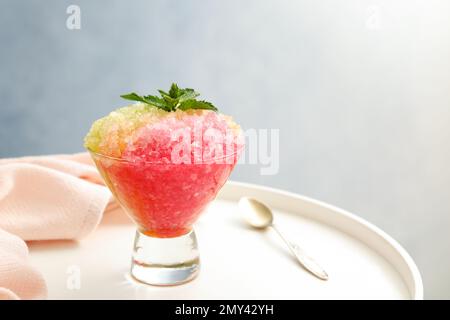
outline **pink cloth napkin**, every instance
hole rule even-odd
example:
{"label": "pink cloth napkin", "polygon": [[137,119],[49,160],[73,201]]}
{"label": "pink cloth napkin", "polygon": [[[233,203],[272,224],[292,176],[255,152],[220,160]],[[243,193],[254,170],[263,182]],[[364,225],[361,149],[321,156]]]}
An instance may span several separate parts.
{"label": "pink cloth napkin", "polygon": [[81,154],[28,157],[0,160],[0,299],[41,299],[46,297],[47,290],[43,276],[28,262],[28,249],[24,241],[33,240],[79,239],[85,236],[95,229],[109,204],[113,207],[111,193],[104,185],[88,154]]}

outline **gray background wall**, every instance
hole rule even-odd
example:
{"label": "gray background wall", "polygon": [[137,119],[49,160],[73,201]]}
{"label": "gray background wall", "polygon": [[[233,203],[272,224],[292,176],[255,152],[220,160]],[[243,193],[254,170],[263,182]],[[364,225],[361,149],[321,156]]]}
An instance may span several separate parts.
{"label": "gray background wall", "polygon": [[[273,176],[260,176],[258,165],[238,167],[232,178],[290,190],[335,204],[358,214],[379,226],[399,240],[414,257],[424,277],[426,298],[450,298],[450,168],[450,25],[448,1],[366,0],[328,1],[261,0],[244,1],[122,1],[0,0],[0,157],[82,151],[82,139],[92,121],[124,103],[118,96],[128,91],[149,92],[157,88],[165,88],[173,81],[196,88],[219,106],[224,113],[232,114],[246,128],[280,128],[280,172]],[[66,7],[74,3],[81,7],[81,30],[67,30],[66,25]]]}

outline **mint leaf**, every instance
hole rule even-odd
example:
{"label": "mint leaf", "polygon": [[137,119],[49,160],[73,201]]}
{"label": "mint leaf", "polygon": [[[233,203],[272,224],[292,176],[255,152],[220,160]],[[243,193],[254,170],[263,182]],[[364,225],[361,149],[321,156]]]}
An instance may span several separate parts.
{"label": "mint leaf", "polygon": [[169,95],[161,95],[163,100],[167,103],[166,104],[172,108],[175,107],[178,102],[179,101],[175,98],[173,98]]}
{"label": "mint leaf", "polygon": [[194,99],[189,99],[191,100],[187,100],[181,103],[178,108],[181,110],[198,109],[200,109],[217,111],[219,110],[213,105],[209,102],[205,101],[198,101]]}
{"label": "mint leaf", "polygon": [[169,96],[170,98],[170,95],[166,92],[162,90],[159,89],[158,91],[162,97],[165,96]]}
{"label": "mint leaf", "polygon": [[155,96],[148,95],[143,97],[145,103],[152,105],[159,108],[163,109],[167,111],[170,111],[165,101],[165,100]]}
{"label": "mint leaf", "polygon": [[206,101],[198,101],[196,99],[200,94],[193,89],[189,88],[180,89],[175,83],[172,83],[169,92],[158,90],[161,97],[153,96],[154,95],[141,96],[134,92],[120,96],[128,100],[137,101],[145,103],[169,112],[179,110],[199,109],[217,111],[219,110],[212,104]]}
{"label": "mint leaf", "polygon": [[179,93],[179,89],[177,85],[178,84],[172,83],[171,87],[169,91],[169,93],[170,97],[175,99],[178,98]]}
{"label": "mint leaf", "polygon": [[168,111],[170,111],[170,108],[168,108],[164,100],[160,98],[153,96],[140,96],[133,92],[129,94],[121,95],[122,98],[129,100],[142,102]]}
{"label": "mint leaf", "polygon": [[144,103],[148,103],[144,100],[144,98],[133,92],[132,93],[126,94],[119,96],[121,97],[128,100],[144,102]]}
{"label": "mint leaf", "polygon": [[185,90],[185,91],[178,99],[180,103],[181,103],[188,100],[194,99],[200,95],[200,94],[191,89],[189,91]]}

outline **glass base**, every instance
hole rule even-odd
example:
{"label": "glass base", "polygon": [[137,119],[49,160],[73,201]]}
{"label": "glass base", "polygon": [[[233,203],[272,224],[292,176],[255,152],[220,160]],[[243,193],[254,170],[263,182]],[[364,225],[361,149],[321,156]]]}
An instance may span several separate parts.
{"label": "glass base", "polygon": [[178,285],[192,280],[197,274],[199,270],[200,264],[197,242],[194,230],[182,236],[171,238],[161,238],[151,237],[137,231],[134,244],[131,268],[131,276],[137,280],[146,284],[162,286]]}

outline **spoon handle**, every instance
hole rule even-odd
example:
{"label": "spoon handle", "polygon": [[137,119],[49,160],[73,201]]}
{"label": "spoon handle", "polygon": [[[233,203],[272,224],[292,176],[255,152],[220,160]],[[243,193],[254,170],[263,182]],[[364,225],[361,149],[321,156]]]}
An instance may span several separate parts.
{"label": "spoon handle", "polygon": [[309,256],[297,245],[288,241],[285,237],[275,225],[271,226],[283,240],[286,244],[292,253],[303,267],[315,276],[323,280],[328,280],[328,275],[324,269],[314,260]]}

